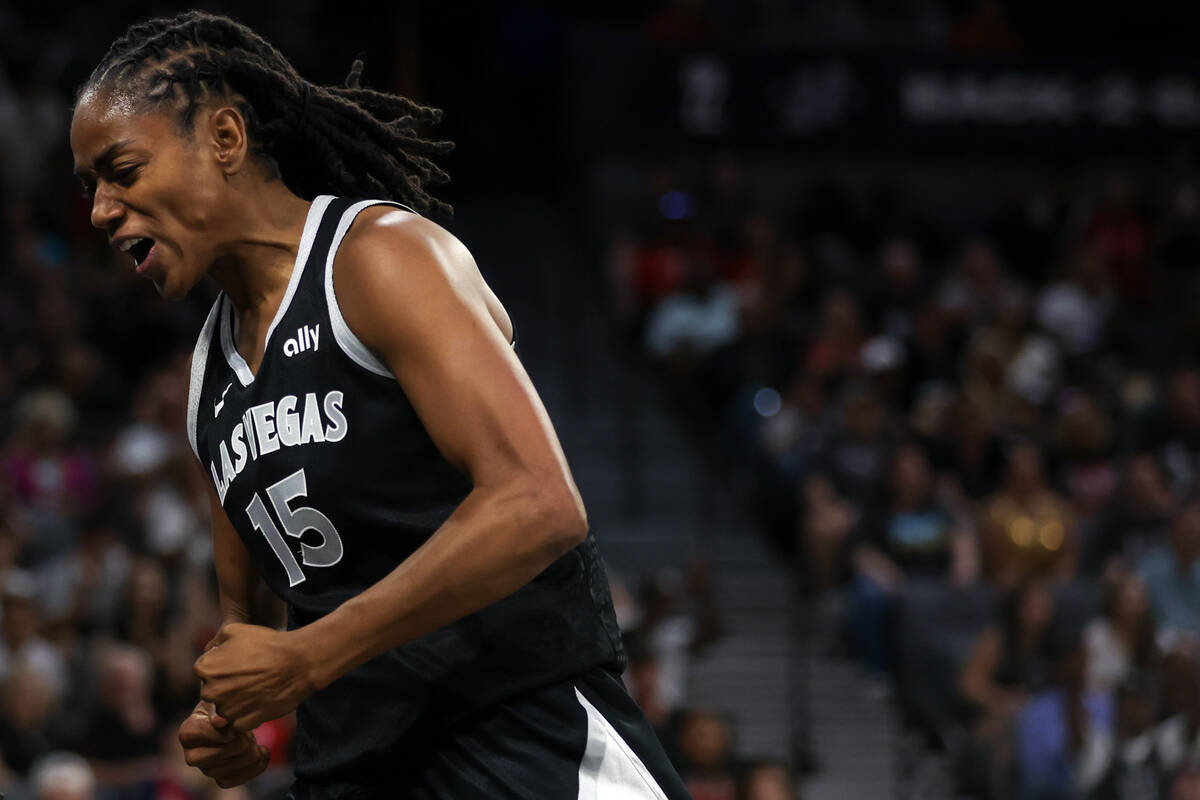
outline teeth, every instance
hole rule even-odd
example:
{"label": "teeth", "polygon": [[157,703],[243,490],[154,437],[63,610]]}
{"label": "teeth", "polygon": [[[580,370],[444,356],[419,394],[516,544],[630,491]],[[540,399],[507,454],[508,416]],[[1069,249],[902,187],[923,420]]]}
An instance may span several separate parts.
{"label": "teeth", "polygon": [[139,244],[144,240],[140,237],[129,239],[121,243],[120,248],[122,252],[128,252],[133,247]]}

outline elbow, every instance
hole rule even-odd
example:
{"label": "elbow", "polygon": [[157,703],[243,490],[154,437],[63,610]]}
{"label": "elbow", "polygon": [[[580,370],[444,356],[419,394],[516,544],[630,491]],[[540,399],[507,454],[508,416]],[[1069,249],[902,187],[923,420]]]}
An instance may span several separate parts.
{"label": "elbow", "polygon": [[553,560],[569,551],[583,542],[589,530],[586,512],[577,492],[573,487],[564,487],[560,490],[551,491],[544,489],[537,492],[538,498],[536,502],[539,535],[538,539],[547,557]]}

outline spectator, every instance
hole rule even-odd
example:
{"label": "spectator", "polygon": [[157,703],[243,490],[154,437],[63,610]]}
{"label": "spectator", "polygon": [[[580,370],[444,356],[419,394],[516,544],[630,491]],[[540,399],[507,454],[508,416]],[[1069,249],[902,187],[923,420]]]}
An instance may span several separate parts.
{"label": "spectator", "polygon": [[1163,773],[1157,752],[1154,726],[1157,696],[1153,688],[1143,679],[1130,680],[1120,686],[1116,694],[1117,712],[1116,737],[1107,773],[1093,793],[1097,800],[1156,800],[1162,796]]}
{"label": "spectator", "polygon": [[1079,356],[1094,352],[1102,345],[1114,303],[1110,279],[1094,247],[1080,244],[1069,256],[1063,279],[1047,286],[1038,296],[1036,314],[1038,322],[1042,328],[1056,336],[1068,354]]}
{"label": "spectator", "polygon": [[30,542],[30,555],[37,561],[43,561],[58,554],[73,543],[76,520],[93,506],[97,495],[97,479],[95,467],[89,453],[70,445],[70,435],[76,424],[77,412],[65,395],[55,390],[43,389],[28,393],[21,400],[19,411],[20,426],[8,446],[5,470],[17,500],[29,509],[37,527],[37,535]]}
{"label": "spectator", "polygon": [[1096,787],[1106,772],[1111,758],[1115,714],[1112,694],[1089,690],[1084,682],[1087,666],[1085,649],[1077,637],[1069,633],[1060,633],[1054,649],[1052,685],[1032,698],[1019,715],[1016,731],[1016,741],[1018,773],[1016,797],[1026,800],[1048,800],[1086,795]]}
{"label": "spectator", "polygon": [[719,632],[708,564],[702,561],[695,561],[689,565],[685,579],[671,571],[663,571],[645,581],[641,591],[641,621],[632,635],[645,651],[640,668],[634,677],[637,685],[635,692],[650,700],[650,709],[664,721],[666,716],[682,707],[684,702],[691,659],[715,640]]}
{"label": "spectator", "polygon": [[876,673],[891,672],[894,666],[894,648],[890,638],[896,599],[906,581],[921,580],[963,585],[973,582],[978,571],[978,557],[973,533],[934,497],[934,484],[926,455],[914,444],[904,444],[896,450],[891,463],[889,500],[886,509],[867,509],[859,525],[857,540],[851,555],[855,575],[851,599],[850,624],[857,651]]}
{"label": "spectator", "polygon": [[802,488],[803,516],[801,522],[802,553],[808,557],[805,562],[815,590],[820,593],[830,590],[842,583],[844,574],[844,549],[857,523],[858,513],[853,506],[840,497],[823,475],[813,475],[805,481]]}
{"label": "spectator", "polygon": [[61,744],[53,727],[53,716],[60,698],[56,690],[39,670],[27,663],[12,670],[4,681],[0,695],[0,711],[0,751],[4,765],[21,775],[27,775],[35,762]]}
{"label": "spectator", "polygon": [[1138,573],[1147,590],[1151,610],[1161,632],[1171,637],[1178,635],[1193,639],[1200,634],[1200,550],[1200,501],[1193,499],[1180,510],[1172,524],[1168,541],[1156,547],[1144,556],[1138,565]]}
{"label": "spectator", "polygon": [[1079,392],[1064,392],[1059,405],[1059,412],[1055,434],[1060,478],[1058,482],[1067,491],[1075,516],[1082,521],[1091,521],[1114,497],[1118,483],[1118,472],[1112,457],[1113,439],[1111,418],[1093,397]]}
{"label": "spectator", "polygon": [[692,259],[686,266],[686,275],[680,291],[669,296],[652,312],[647,326],[646,347],[649,354],[658,359],[673,361],[698,359],[733,341],[738,333],[738,296],[732,288],[717,283],[709,265],[702,260]]}
{"label": "spectator", "polygon": [[1098,573],[1113,559],[1119,558],[1128,565],[1136,565],[1148,551],[1165,539],[1174,507],[1174,501],[1163,470],[1153,454],[1142,452],[1131,457],[1123,466],[1119,490],[1105,510],[1092,519],[1088,526],[1090,532],[1086,537],[1084,567],[1092,574]]}
{"label": "spectator", "polygon": [[1086,684],[1091,691],[1112,692],[1134,673],[1144,674],[1154,666],[1155,648],[1155,630],[1144,587],[1136,575],[1117,565],[1105,572],[1102,588],[1102,614],[1088,622],[1083,634],[1087,657],[1088,670]]}
{"label": "spectator", "polygon": [[1194,763],[1200,751],[1200,674],[1196,660],[1188,653],[1176,651],[1168,654],[1164,659],[1161,672],[1163,717],[1155,732],[1157,754],[1162,768],[1167,775]]}
{"label": "spectator", "polygon": [[842,420],[821,456],[817,469],[830,481],[834,489],[859,511],[883,500],[892,448],[891,435],[888,427],[887,410],[877,395],[863,384],[853,384],[847,388],[842,396]]}
{"label": "spectator", "polygon": [[819,328],[807,350],[806,363],[807,369],[821,379],[835,380],[854,373],[860,364],[860,351],[867,339],[860,306],[853,294],[843,290],[829,292],[823,300]]}
{"label": "spectator", "polygon": [[984,501],[996,491],[1003,479],[1005,464],[1004,448],[990,423],[985,410],[977,401],[964,394],[957,397],[950,413],[949,441],[943,443],[939,449],[944,452],[943,463],[944,475],[954,490],[973,505]]}
{"label": "spectator", "polygon": [[1195,765],[1189,765],[1176,774],[1170,783],[1170,791],[1168,800],[1200,800],[1200,768]]}
{"label": "spectator", "polygon": [[684,712],[678,726],[677,745],[678,756],[676,763],[693,800],[736,800],[736,785],[735,776],[737,768],[733,754],[732,730],[729,721],[720,714],[706,710],[692,710]]}
{"label": "spectator", "polygon": [[982,536],[985,569],[991,579],[1004,586],[1012,586],[1034,577],[1070,578],[1075,572],[1079,550],[1074,519],[1064,500],[1049,487],[1044,478],[1041,453],[1035,443],[1024,442],[1009,447],[1004,483],[1000,491],[987,503]]}
{"label": "spectator", "polygon": [[1192,489],[1200,473],[1200,372],[1190,367],[1182,367],[1174,370],[1169,376],[1167,382],[1165,407],[1146,435],[1159,454],[1169,476],[1172,490],[1176,495],[1184,495]]}
{"label": "spectator", "polygon": [[795,779],[784,764],[770,761],[763,761],[750,764],[744,769],[738,788],[737,800],[799,800]]}
{"label": "spectator", "polygon": [[109,630],[115,625],[120,591],[129,569],[129,554],[115,529],[115,523],[102,513],[94,513],[84,520],[76,548],[47,563],[40,572],[40,604],[49,628],[66,634],[76,630],[87,633]]}
{"label": "spectator", "polygon": [[62,653],[41,635],[42,620],[35,601],[37,586],[32,576],[22,570],[12,569],[0,577],[0,607],[3,613],[0,623],[0,679],[4,678],[13,670],[22,666],[30,666],[44,676],[54,692],[61,695],[67,684],[67,669]]}
{"label": "spectator", "polygon": [[153,672],[151,658],[139,648],[121,644],[110,644],[99,651],[96,665],[99,683],[99,705],[94,711],[78,751],[89,758],[99,783],[108,792],[133,796],[145,791],[158,775],[159,721],[151,701]]}
{"label": "spectator", "polygon": [[1014,725],[1030,696],[1044,689],[1049,682],[1055,617],[1053,598],[1044,582],[1031,581],[1011,591],[1003,601],[998,620],[980,634],[960,675],[959,690],[962,697],[976,712],[971,731],[971,773],[976,782],[988,788],[993,797],[1011,797],[1010,777],[1013,764],[1012,739]]}
{"label": "spectator", "polygon": [[93,800],[96,796],[96,781],[92,770],[85,760],[74,754],[66,752],[50,753],[33,768],[30,781],[34,800]]}

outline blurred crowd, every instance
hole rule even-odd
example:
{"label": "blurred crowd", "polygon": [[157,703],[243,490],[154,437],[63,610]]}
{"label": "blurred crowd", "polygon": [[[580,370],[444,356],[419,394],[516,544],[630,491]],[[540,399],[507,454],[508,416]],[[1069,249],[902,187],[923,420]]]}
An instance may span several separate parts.
{"label": "blurred crowd", "polygon": [[743,487],[780,552],[791,555],[816,609],[837,626],[839,642],[897,699],[908,720],[954,756],[962,789],[990,797],[1193,797],[1200,765],[1200,381],[1195,309],[1200,293],[1200,184],[1184,170],[1163,181],[1125,170],[1062,176],[1029,186],[965,231],[922,217],[898,186],[854,190],[833,180],[815,180],[800,192],[792,214],[764,213],[739,160],[720,156],[683,167],[663,164],[646,170],[645,190],[611,240],[609,268],[616,308],[631,341],[656,368],[699,447],[733,485]]}

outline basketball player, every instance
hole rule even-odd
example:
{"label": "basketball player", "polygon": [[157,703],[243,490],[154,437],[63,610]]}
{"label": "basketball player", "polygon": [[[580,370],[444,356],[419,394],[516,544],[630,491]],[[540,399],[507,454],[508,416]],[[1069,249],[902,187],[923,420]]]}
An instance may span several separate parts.
{"label": "basketball player", "polygon": [[[263,770],[268,755],[249,733],[265,721],[297,711],[295,798],[682,798],[688,795],[618,676],[624,661],[601,560],[551,423],[512,348],[513,326],[461,242],[417,212],[445,208],[427,189],[445,176],[430,158],[450,147],[417,134],[441,113],[400,97],[359,87],[357,62],[344,88],[312,86],[262,37],[227,18],[191,12],[132,26],[109,50],[79,93],[70,134],[76,171],[93,197],[92,221],[168,299],[182,297],[207,274],[222,287],[193,352],[186,434],[211,484],[213,543],[224,624],[194,668],[202,682],[201,703],[179,732],[188,760],[226,787],[244,783]],[[254,625],[249,608],[260,578],[288,605],[287,631]]]}

